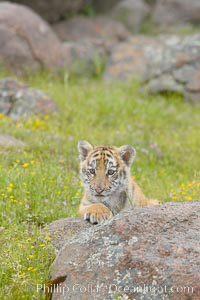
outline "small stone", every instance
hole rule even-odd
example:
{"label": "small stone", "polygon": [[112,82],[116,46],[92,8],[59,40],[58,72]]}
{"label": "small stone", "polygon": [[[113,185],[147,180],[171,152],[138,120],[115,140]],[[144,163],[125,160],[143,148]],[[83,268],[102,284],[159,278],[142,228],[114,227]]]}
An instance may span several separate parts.
{"label": "small stone", "polygon": [[182,94],[183,92],[183,86],[175,81],[171,75],[166,74],[163,75],[157,78],[153,79],[148,82],[147,87],[148,91],[152,93],[173,92],[176,92]]}
{"label": "small stone", "polygon": [[22,148],[26,146],[27,145],[23,142],[13,137],[8,135],[0,134],[0,148]]}
{"label": "small stone", "polygon": [[49,114],[58,111],[57,106],[51,98],[41,91],[36,89],[31,88],[20,82],[14,78],[4,78],[0,80],[0,112],[16,120],[19,117],[24,116],[28,117],[33,114],[38,115]]}

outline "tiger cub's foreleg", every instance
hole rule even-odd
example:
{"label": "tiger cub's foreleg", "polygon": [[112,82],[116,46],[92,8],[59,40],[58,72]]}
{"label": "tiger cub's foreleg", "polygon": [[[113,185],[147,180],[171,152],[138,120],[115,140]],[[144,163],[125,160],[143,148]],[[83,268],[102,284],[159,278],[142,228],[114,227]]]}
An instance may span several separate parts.
{"label": "tiger cub's foreleg", "polygon": [[110,209],[105,206],[105,205],[99,203],[97,204],[85,204],[87,205],[81,204],[79,210],[80,215],[85,219],[83,220],[88,220],[89,222],[93,224],[97,224],[112,217],[113,215]]}

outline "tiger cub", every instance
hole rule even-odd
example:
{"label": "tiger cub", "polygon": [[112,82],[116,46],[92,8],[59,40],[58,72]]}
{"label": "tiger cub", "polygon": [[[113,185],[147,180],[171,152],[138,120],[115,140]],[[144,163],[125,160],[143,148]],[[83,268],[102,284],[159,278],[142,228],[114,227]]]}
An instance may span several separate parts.
{"label": "tiger cub", "polygon": [[130,168],[136,154],[135,150],[132,146],[126,145],[119,147],[103,145],[101,146],[93,146],[86,141],[79,141],[78,147],[80,162],[80,171],[81,179],[84,185],[84,194],[79,207],[79,211],[80,215],[93,224],[97,224],[103,220],[108,219],[120,212],[135,207],[142,207],[150,205],[155,205],[159,204],[158,200],[148,199],[145,197],[140,188],[133,179],[130,172]]}

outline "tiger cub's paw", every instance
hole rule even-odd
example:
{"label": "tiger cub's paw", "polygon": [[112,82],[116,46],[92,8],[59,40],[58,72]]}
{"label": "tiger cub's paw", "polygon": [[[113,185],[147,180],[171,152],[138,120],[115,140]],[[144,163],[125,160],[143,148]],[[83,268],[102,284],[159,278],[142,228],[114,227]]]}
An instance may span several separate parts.
{"label": "tiger cub's paw", "polygon": [[84,216],[84,220],[88,220],[89,222],[93,224],[97,224],[112,217],[113,215],[110,209],[109,209],[105,206],[101,204],[94,204],[84,209],[83,216]]}
{"label": "tiger cub's paw", "polygon": [[162,203],[158,200],[156,199],[148,199],[147,205],[150,206],[158,205]]}

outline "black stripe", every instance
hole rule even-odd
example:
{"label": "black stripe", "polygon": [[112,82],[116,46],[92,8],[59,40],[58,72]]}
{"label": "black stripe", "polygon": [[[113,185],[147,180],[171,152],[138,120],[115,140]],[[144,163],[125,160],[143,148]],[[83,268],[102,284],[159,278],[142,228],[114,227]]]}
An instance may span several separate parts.
{"label": "black stripe", "polygon": [[114,157],[110,154],[108,152],[107,155],[106,153],[107,157],[112,158]]}
{"label": "black stripe", "polygon": [[99,156],[98,152],[97,154],[95,154],[91,157],[95,158]]}

